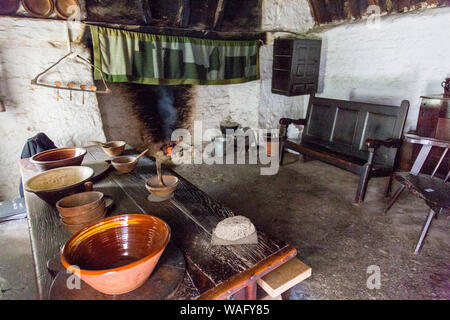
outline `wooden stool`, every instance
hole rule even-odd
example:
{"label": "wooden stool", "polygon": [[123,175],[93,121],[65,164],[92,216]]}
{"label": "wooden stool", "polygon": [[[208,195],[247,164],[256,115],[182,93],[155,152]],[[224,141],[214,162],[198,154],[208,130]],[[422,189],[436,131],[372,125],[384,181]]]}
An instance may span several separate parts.
{"label": "wooden stool", "polygon": [[271,297],[276,298],[297,284],[303,281],[311,276],[312,269],[297,258],[294,258],[277,268],[273,271],[269,273],[257,281],[258,285]]}

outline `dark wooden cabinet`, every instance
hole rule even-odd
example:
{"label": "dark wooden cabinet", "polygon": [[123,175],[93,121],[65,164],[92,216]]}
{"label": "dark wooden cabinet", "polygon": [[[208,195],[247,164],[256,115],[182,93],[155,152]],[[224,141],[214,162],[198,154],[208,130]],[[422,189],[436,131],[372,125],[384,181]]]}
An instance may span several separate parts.
{"label": "dark wooden cabinet", "polygon": [[[428,137],[450,141],[450,98],[445,97],[442,95],[435,95],[433,96],[422,96],[422,102],[420,108],[416,132],[418,136]],[[442,148],[437,148],[433,147],[428,160],[423,167],[422,173],[431,174],[442,155]],[[446,175],[450,168],[450,159],[449,155],[446,155],[441,164],[438,174],[442,177]],[[413,147],[413,162],[416,158],[420,148]]]}
{"label": "dark wooden cabinet", "polygon": [[318,88],[318,84],[321,52],[321,40],[313,39],[283,38],[277,38],[274,43],[273,71],[272,82],[272,93],[290,96],[302,95],[316,93]]}

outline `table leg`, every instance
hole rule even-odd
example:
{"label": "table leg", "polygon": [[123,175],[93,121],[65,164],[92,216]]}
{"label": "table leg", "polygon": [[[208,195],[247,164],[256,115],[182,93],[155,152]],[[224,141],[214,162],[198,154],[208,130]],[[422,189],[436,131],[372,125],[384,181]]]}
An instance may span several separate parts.
{"label": "table leg", "polygon": [[232,296],[232,300],[256,300],[257,284],[256,282],[251,282],[253,283],[250,283],[245,287],[240,290],[234,294]]}

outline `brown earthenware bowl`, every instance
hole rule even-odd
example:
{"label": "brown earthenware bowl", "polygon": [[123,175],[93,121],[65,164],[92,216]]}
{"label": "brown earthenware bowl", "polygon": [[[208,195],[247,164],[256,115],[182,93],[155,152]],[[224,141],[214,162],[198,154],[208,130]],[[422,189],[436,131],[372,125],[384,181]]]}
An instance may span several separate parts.
{"label": "brown earthenware bowl", "polygon": [[54,9],[54,4],[52,0],[22,0],[22,4],[24,8],[27,12],[33,16],[40,18],[45,18],[51,15]]}
{"label": "brown earthenware bowl", "polygon": [[105,215],[107,211],[105,207],[105,203],[103,200],[102,203],[97,208],[90,211],[84,213],[78,216],[74,217],[67,218],[61,217],[61,221],[66,224],[75,225],[88,224],[99,220],[103,218],[104,218]]}
{"label": "brown earthenware bowl", "polygon": [[54,204],[62,198],[72,194],[84,191],[84,184],[92,178],[94,174],[94,170],[92,168],[83,166],[71,166],[69,167],[65,167],[53,169],[40,173],[26,181],[24,185],[24,189],[29,192],[33,192],[39,197],[50,204]]}
{"label": "brown earthenware bowl", "polygon": [[71,217],[75,217],[79,215],[92,210],[98,207],[104,199],[104,194],[100,192],[94,191],[89,191],[75,194],[65,197],[61,199],[56,203],[56,207],[61,217],[65,217],[69,218]]}
{"label": "brown earthenware bowl", "polygon": [[155,196],[163,198],[168,197],[173,194],[177,187],[179,182],[179,180],[177,177],[169,175],[163,175],[162,178],[163,181],[165,186],[161,185],[158,179],[158,176],[151,177],[151,178],[147,180],[146,185],[146,187],[149,192]]}
{"label": "brown earthenware bowl", "polygon": [[125,141],[112,141],[108,142],[103,145],[102,146],[103,151],[110,156],[118,156],[123,153],[124,149],[125,149],[126,143]]}
{"label": "brown earthenware bowl", "polygon": [[58,148],[41,152],[33,156],[30,161],[32,163],[37,167],[39,171],[44,171],[60,167],[71,166],[80,166],[87,152],[87,150],[83,148]]}
{"label": "brown earthenware bowl", "polygon": [[122,294],[135,290],[143,284],[153,271],[159,259],[170,239],[170,228],[164,221],[153,216],[142,214],[129,214],[107,218],[86,227],[72,236],[64,246],[60,256],[61,262],[67,270],[71,265],[79,267],[79,274],[82,280],[95,289],[106,294]]}
{"label": "brown earthenware bowl", "polygon": [[124,156],[115,158],[111,161],[111,165],[118,171],[122,173],[128,173],[132,171],[137,167],[138,161],[139,160],[135,161],[136,157],[128,156]]}
{"label": "brown earthenware bowl", "polygon": [[65,228],[67,230],[72,234],[74,234],[81,230],[87,226],[97,222],[104,218],[106,215],[107,210],[104,211],[104,212],[100,214],[96,217],[92,218],[92,220],[88,222],[84,223],[77,224],[73,224],[65,223],[62,219],[61,222],[62,224]]}
{"label": "brown earthenware bowl", "polygon": [[64,19],[68,19],[74,14],[81,11],[80,4],[77,0],[54,0],[54,10],[57,15],[61,18]]}

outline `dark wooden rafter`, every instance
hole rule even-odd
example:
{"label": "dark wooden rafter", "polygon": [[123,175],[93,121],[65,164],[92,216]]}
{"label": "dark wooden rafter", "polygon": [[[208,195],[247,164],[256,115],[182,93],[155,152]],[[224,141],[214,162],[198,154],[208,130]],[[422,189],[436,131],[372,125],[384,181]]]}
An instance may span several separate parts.
{"label": "dark wooden rafter", "polygon": [[328,23],[332,21],[330,14],[326,5],[325,0],[308,0],[312,12],[315,19],[319,24]]}
{"label": "dark wooden rafter", "polygon": [[149,0],[139,0],[139,4],[142,10],[143,14],[143,19],[145,24],[150,24],[152,21],[152,17],[151,10],[149,4]]}
{"label": "dark wooden rafter", "polygon": [[266,32],[229,32],[231,31],[224,32],[209,30],[197,30],[185,28],[179,28],[163,27],[151,26],[131,25],[119,24],[105,23],[85,21],[84,23],[90,25],[94,25],[130,31],[166,35],[170,36],[193,37],[215,40],[234,40],[238,41],[253,40],[262,40],[265,44],[267,37]]}
{"label": "dark wooden rafter", "polygon": [[218,0],[217,7],[215,13],[213,27],[212,29],[215,30],[220,30],[220,28],[221,28],[225,10],[227,0]]}
{"label": "dark wooden rafter", "polygon": [[380,7],[380,13],[386,13],[403,12],[406,10],[411,10],[418,9],[425,5],[432,6],[450,6],[450,0],[308,0],[313,17],[318,24],[324,24],[329,22],[355,18],[357,19],[372,14],[372,9],[368,13],[368,8],[374,5]]}
{"label": "dark wooden rafter", "polygon": [[181,28],[183,28],[187,27],[189,23],[190,13],[190,0],[180,0],[180,6],[176,19],[176,25]]}

